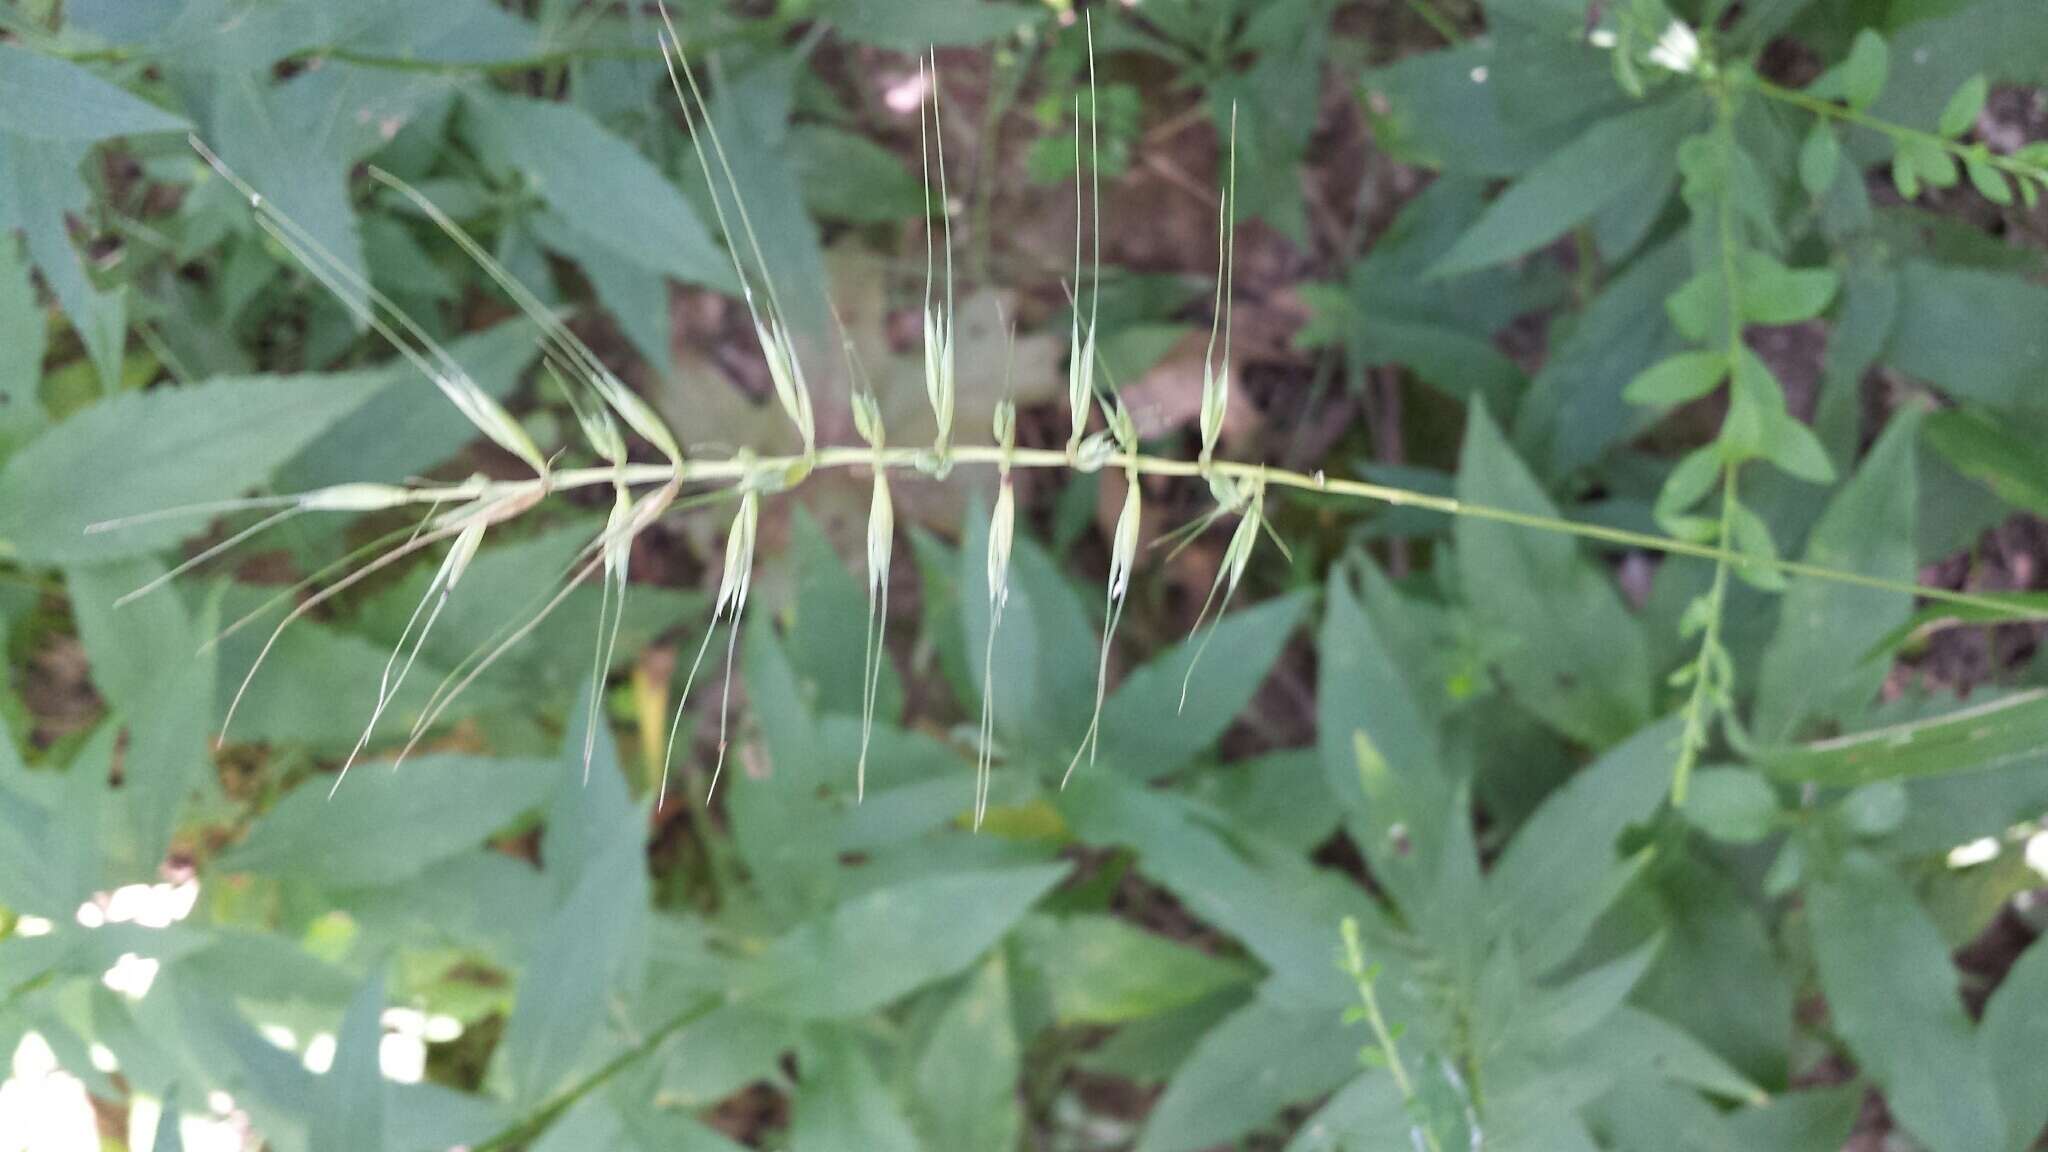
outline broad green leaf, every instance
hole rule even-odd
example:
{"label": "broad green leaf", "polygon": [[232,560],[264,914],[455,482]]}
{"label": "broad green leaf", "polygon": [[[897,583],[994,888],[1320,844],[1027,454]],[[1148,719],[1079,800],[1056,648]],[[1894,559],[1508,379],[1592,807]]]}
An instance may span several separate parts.
{"label": "broad green leaf", "polygon": [[1021,1045],[1013,1022],[1009,979],[1000,951],[973,972],[937,1021],[915,1067],[915,1124],[927,1149],[1015,1149],[1025,1126],[1019,1086],[1023,1073]]}
{"label": "broad green leaf", "polygon": [[1538,249],[1590,218],[1611,199],[1672,164],[1677,142],[1696,128],[1705,106],[1689,96],[1661,100],[1602,121],[1515,181],[1431,271],[1433,276],[1449,276],[1505,262]]}
{"label": "broad green leaf", "polygon": [[[829,906],[838,882],[836,846],[822,831],[834,818],[830,795],[852,789],[854,763],[827,761],[810,699],[792,666],[786,648],[766,615],[758,614],[743,625],[741,668],[750,708],[765,720],[761,727],[760,762],[746,777],[728,778],[725,803],[739,854],[749,869],[765,903],[784,925]],[[684,774],[673,786],[703,789],[708,783],[709,769]],[[702,677],[700,691],[716,682]]]}
{"label": "broad green leaf", "polygon": [[1569,959],[1619,893],[1616,878],[1626,880],[1640,866],[1624,857],[1619,839],[1629,827],[1647,822],[1662,802],[1668,789],[1672,745],[1679,731],[1674,718],[1651,726],[1610,750],[1554,791],[1514,835],[1487,876],[1492,905],[1532,971],[1542,974]]}
{"label": "broad green leaf", "polygon": [[[275,208],[303,229],[331,260],[359,278],[368,274],[349,184],[353,166],[385,144],[384,125],[403,123],[440,85],[430,78],[327,60],[321,68],[302,70],[280,84],[272,84],[269,68],[216,75],[205,128],[223,161]],[[360,306],[367,306],[359,291],[343,282],[332,289]],[[253,233],[255,214],[238,203],[240,228]],[[201,167],[201,182],[215,179]]]}
{"label": "broad green leaf", "polygon": [[1715,390],[1728,373],[1727,357],[1719,352],[1692,351],[1678,354],[1659,362],[1638,375],[1625,389],[1624,398],[1633,404],[1655,407],[1673,407],[1700,398]]}
{"label": "broad green leaf", "polygon": [[983,43],[1016,32],[1026,25],[1044,21],[1045,10],[1013,3],[971,0],[942,4],[921,3],[916,0],[831,0],[822,13],[838,33],[856,42],[909,51],[936,46],[957,46]]}
{"label": "broad green leaf", "polygon": [[1268,985],[1296,1001],[1342,1005],[1355,993],[1331,962],[1334,926],[1346,915],[1357,917],[1370,934],[1387,929],[1376,904],[1351,881],[1313,865],[1298,854],[1262,844],[1240,830],[1228,828],[1221,817],[1188,800],[1109,778],[1082,774],[1060,796],[1060,810],[1077,836],[1089,843],[1123,845],[1134,850],[1148,877],[1170,890],[1194,915],[1238,940],[1275,975]]}
{"label": "broad green leaf", "polygon": [[765,1010],[800,1018],[839,1018],[861,1015],[930,982],[957,973],[975,961],[1069,871],[1067,865],[1057,864],[930,876],[871,890],[803,923],[774,942],[740,971],[736,993]]}
{"label": "broad green leaf", "polygon": [[178,1087],[174,1085],[162,1096],[158,1127],[152,1145],[152,1152],[185,1152],[181,1126],[182,1113]]}
{"label": "broad green leaf", "polygon": [[[1308,602],[1304,596],[1280,597],[1224,616],[1215,625],[1215,633],[1188,638],[1130,673],[1104,706],[1102,740],[1104,764],[1148,779],[1174,771],[1211,746],[1248,706],[1293,632]],[[1206,641],[1208,647],[1188,678],[1189,663]],[[1188,683],[1185,708],[1180,706],[1183,679]]]}
{"label": "broad green leaf", "polygon": [[0,134],[0,228],[20,227],[24,232],[28,253],[73,327],[97,371],[102,388],[110,392],[121,385],[127,325],[127,294],[124,286],[103,292],[88,274],[88,264],[71,240],[69,217],[88,213],[92,198],[80,172],[92,149],[89,143],[71,140],[36,140]]}
{"label": "broad green leaf", "polygon": [[1865,1101],[1865,1086],[1854,1082],[1837,1086],[1809,1088],[1776,1096],[1767,1106],[1735,1112],[1728,1118],[1728,1130],[1742,1148],[1755,1152],[1839,1152],[1849,1140]]}
{"label": "broad green leaf", "polygon": [[638,837],[624,835],[589,859],[565,901],[549,915],[520,971],[519,999],[506,1029],[501,1055],[516,1099],[533,1105],[547,1099],[590,1062],[593,1044],[606,1029],[615,997],[630,997],[637,989],[638,977],[631,962],[643,932],[649,897],[643,847]]}
{"label": "broad green leaf", "polygon": [[1745,321],[1766,325],[1786,325],[1813,319],[1823,313],[1834,298],[1839,282],[1838,274],[1829,268],[1791,269],[1769,256],[1754,250],[1745,250],[1738,261],[1741,305]]}
{"label": "broad green leaf", "polygon": [[321,1097],[310,1133],[311,1152],[378,1152],[386,1147],[386,1083],[380,1066],[381,1016],[385,1006],[384,980],[379,974],[368,980],[351,1000],[337,1032],[333,1064],[321,1081]]}
{"label": "broad green leaf", "polygon": [[1939,387],[1959,398],[1976,400],[1998,407],[2018,407],[2037,397],[2039,383],[2048,373],[2048,345],[2039,335],[2048,325],[2048,288],[2002,273],[1910,260],[1903,265],[1897,327],[1884,355],[1888,365]]}
{"label": "broad green leaf", "polygon": [[213,602],[195,617],[167,590],[120,609],[115,599],[162,575],[164,569],[153,561],[133,561],[68,571],[67,586],[93,668],[94,682],[117,708],[129,734],[121,794],[140,857],[162,860],[187,801],[197,791],[215,794],[211,755],[212,704],[216,689],[216,652],[201,645],[216,631],[217,615]]}
{"label": "broad green leaf", "polygon": [[136,97],[79,66],[11,44],[0,44],[0,130],[31,139],[93,141],[114,137],[186,130],[187,120]]}
{"label": "broad green leaf", "polygon": [[1683,811],[1686,819],[1714,839],[1737,843],[1750,843],[1765,838],[1775,829],[1779,812],[1778,797],[1770,785],[1760,774],[1737,768],[1713,768],[1696,773],[1694,787]]}
{"label": "broad green leaf", "polygon": [[[55,426],[10,458],[0,474],[0,538],[10,543],[18,559],[33,563],[81,564],[157,551],[203,526],[201,516],[88,535],[85,527],[96,522],[238,496],[385,386],[387,380],[354,374],[345,376],[259,377],[117,395]],[[122,445],[123,451],[109,455],[107,445]]]}
{"label": "broad green leaf", "polygon": [[1775,1088],[1787,1080],[1793,1038],[1795,987],[1782,965],[1779,949],[1750,894],[1696,852],[1658,863],[1645,892],[1649,923],[1657,926],[1665,942],[1656,963],[1635,991],[1633,1002],[1686,1032],[1757,1082]]}
{"label": "broad green leaf", "polygon": [[1689,1087],[1721,1098],[1759,1104],[1768,1094],[1692,1035],[1660,1016],[1626,1003],[1573,1043],[1565,1060],[1584,1060],[1606,1068],[1618,1078],[1652,1068],[1668,1083]]}
{"label": "broad green leaf", "polygon": [[[1887,670],[1883,663],[1864,660],[1872,645],[1905,621],[1911,610],[1910,595],[1850,586],[1813,577],[1798,577],[1782,598],[1778,630],[1764,653],[1757,680],[1758,694],[1751,732],[1767,746],[1786,742],[1812,721],[1844,718],[1862,711],[1875,696]],[[1919,422],[1910,412],[1894,419],[1852,478],[1835,496],[1810,535],[1804,559],[1809,564],[1902,582],[1911,582],[1916,574],[1913,531],[1916,500],[1915,438]]]}
{"label": "broad green leaf", "polygon": [[[1414,830],[1423,860],[1434,861],[1440,820],[1450,795],[1437,729],[1418,704],[1406,668],[1384,640],[1380,623],[1364,609],[1341,566],[1333,568],[1325,592],[1325,610],[1317,645],[1322,663],[1318,676],[1319,752],[1331,791],[1353,813],[1363,813],[1382,835],[1395,824],[1405,822]],[[1375,794],[1359,758],[1358,736],[1362,733],[1384,773],[1371,778],[1385,789]]]}
{"label": "broad green leaf", "polygon": [[459,756],[431,756],[410,760],[395,774],[382,764],[358,764],[329,796],[332,778],[318,775],[302,784],[256,822],[242,842],[219,859],[219,868],[302,880],[330,888],[363,887],[394,883],[417,875],[428,866],[471,849],[522,814],[542,806],[566,768],[556,760],[498,760]]}
{"label": "broad green leaf", "polygon": [[1839,140],[1830,124],[1823,119],[1817,118],[1802,147],[1798,159],[1798,170],[1801,183],[1808,194],[1816,199],[1825,196],[1834,183],[1841,161],[1841,148]]}
{"label": "broad green leaf", "polygon": [[805,207],[819,218],[858,224],[891,222],[924,215],[924,185],[908,172],[898,155],[863,136],[815,124],[792,126],[790,137],[795,166],[803,187]]}
{"label": "broad green leaf", "polygon": [[1295,1007],[1263,996],[1225,1020],[1199,1042],[1148,1116],[1135,1152],[1193,1152],[1227,1144],[1264,1125],[1283,1108],[1322,1095],[1347,1080],[1356,1069],[1363,1031],[1345,1027],[1336,1012],[1321,1006]]}
{"label": "broad green leaf", "polygon": [[471,95],[471,103],[485,143],[500,162],[521,173],[552,208],[586,234],[639,265],[681,281],[724,290],[736,289],[729,263],[678,188],[631,145],[575,106],[557,102]]}
{"label": "broad green leaf", "polygon": [[1284,1152],[1413,1152],[1412,1121],[1394,1077],[1383,1071],[1369,1071],[1344,1086],[1304,1122]]}
{"label": "broad green leaf", "polygon": [[1837,95],[1852,108],[1861,110],[1875,102],[1885,86],[1889,70],[1889,51],[1884,39],[1873,30],[1865,29],[1858,33],[1851,47],[1850,55],[1838,68],[1839,84],[1829,87],[1827,94]]}
{"label": "broad green leaf", "polygon": [[616,1081],[606,1089],[590,1093],[570,1108],[531,1145],[531,1152],[696,1152],[743,1152],[742,1146],[692,1117],[661,1107],[662,1102],[630,1091],[635,1086]]}
{"label": "broad green leaf", "polygon": [[1932,413],[1925,421],[1926,442],[1962,474],[1981,482],[2008,503],[2037,515],[2048,515],[2048,461],[2043,461],[2034,444],[2007,420],[1977,407],[1959,407]]}
{"label": "broad green leaf", "polygon": [[1248,982],[1256,974],[1250,966],[1191,948],[1109,916],[1079,915],[1028,921],[1019,929],[1016,954],[1048,991],[1054,1023],[1061,1025],[1112,1025],[1160,1015],[1204,1000],[1223,990]]}
{"label": "broad green leaf", "polygon": [[2025,1149],[2048,1123],[2048,1063],[2041,1060],[2041,1053],[2048,1052],[2048,948],[2037,938],[2010,968],[1985,1005],[1978,1037],[2005,1112],[2011,1148]]}
{"label": "broad green leaf", "polygon": [[1629,263],[1569,325],[1556,325],[1549,354],[1514,414],[1513,441],[1535,472],[1546,478],[1563,478],[1595,463],[1613,447],[1648,428],[1658,415],[1623,402],[1625,389],[1639,374],[1683,346],[1663,303],[1688,277],[1692,258],[1682,236],[1660,244]]}
{"label": "broad green leaf", "polygon": [[660,1083],[661,1098],[689,1109],[709,1108],[755,1081],[774,1078],[783,1054],[796,1046],[799,1024],[749,1006],[722,1006],[677,1031],[663,1047],[664,1068]]}
{"label": "broad green leaf", "polygon": [[1808,744],[1764,749],[1755,754],[1755,763],[1767,773],[1782,780],[1850,788],[1877,780],[1965,773],[1998,768],[2048,749],[2048,690],[2020,692],[1941,715]]}
{"label": "broad green leaf", "polygon": [[1955,91],[1944,108],[1939,119],[1938,130],[1943,137],[1960,138],[1972,129],[1983,110],[1989,95],[1989,85],[1985,75],[1974,75]]}
{"label": "broad green leaf", "polygon": [[818,1028],[800,1053],[799,1070],[802,1080],[794,1105],[789,1134],[789,1152],[921,1152],[922,1146],[897,1094],[882,1078],[865,1048],[863,1037],[850,1027]]}
{"label": "broad green leaf", "polygon": [[1807,894],[1816,958],[1834,1029],[1845,1040],[1862,1071],[1883,1089],[1891,1114],[1902,1127],[1934,1152],[1977,1152],[2004,1147],[2006,1136],[1990,1064],[1963,1010],[1956,972],[1947,948],[1906,885],[1886,864],[1854,851],[1812,882]]}
{"label": "broad green leaf", "polygon": [[[1650,717],[1650,674],[1647,647],[1638,621],[1628,612],[1610,579],[1579,554],[1577,544],[1567,536],[1461,515],[1454,525],[1461,585],[1492,659],[1519,701],[1561,732],[1595,747],[1610,745],[1643,727]],[[1557,510],[1510,449],[1482,407],[1469,420],[1456,492],[1460,500],[1528,515],[1554,517]]]}

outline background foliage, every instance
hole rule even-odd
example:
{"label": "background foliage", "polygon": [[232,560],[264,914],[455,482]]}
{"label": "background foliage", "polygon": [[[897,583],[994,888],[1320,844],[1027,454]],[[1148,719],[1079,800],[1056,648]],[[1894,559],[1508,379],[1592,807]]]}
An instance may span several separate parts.
{"label": "background foliage", "polygon": [[[678,516],[642,539],[587,783],[581,718],[600,592],[586,587],[456,704],[401,770],[365,763],[328,796],[437,559],[380,573],[284,635],[218,748],[213,739],[270,623],[209,637],[399,522],[303,518],[168,592],[114,607],[193,547],[189,519],[86,536],[91,521],[246,493],[503,470],[507,462],[267,237],[183,139],[193,131],[321,243],[412,312],[550,450],[576,442],[562,394],[535,376],[535,328],[366,163],[416,183],[604,352],[701,452],[785,448],[646,9],[577,0],[25,0],[0,9],[0,589],[11,671],[0,711],[0,1035],[19,1121],[29,1087],[90,1096],[104,1147],[789,1149],[1826,1150],[1887,1137],[1938,1152],[2021,1151],[2048,1125],[2048,949],[2038,939],[2048,725],[2034,624],[2048,498],[2043,183],[2048,21],[2036,0],[1160,0],[1096,10],[1100,100],[1087,102],[1082,39],[1063,5],[843,0],[677,6],[813,374],[823,441],[852,439],[829,297],[899,429],[924,420],[913,335],[926,202],[916,158],[917,50],[940,45],[963,274],[961,428],[983,430],[1009,371],[1029,443],[1056,444],[1074,115],[1090,117],[1106,184],[1102,356],[1154,450],[1192,455],[1223,127],[1238,110],[1240,413],[1223,432],[1228,454],[1882,577],[2010,594],[2011,613],[1919,605],[1905,592],[1594,544],[1487,520],[1276,494],[1267,512],[1292,555],[1263,552],[1179,710],[1186,628],[1222,554],[1221,533],[1142,559],[1096,762],[1056,788],[1089,712],[1115,475],[1029,480],[995,678],[998,764],[988,825],[967,830],[986,613],[987,477],[905,486],[908,545],[865,802],[855,805],[864,589],[853,568],[866,483],[821,475],[770,506],[756,611],[741,631],[732,764],[710,803],[711,713],[658,807],[662,731],[718,565],[717,525]],[[411,725],[431,686],[527,613],[604,517],[566,498],[493,535],[450,602],[372,751]],[[72,1146],[24,1122],[0,1125],[0,1150]],[[1162,484],[1154,524],[1201,512]]]}

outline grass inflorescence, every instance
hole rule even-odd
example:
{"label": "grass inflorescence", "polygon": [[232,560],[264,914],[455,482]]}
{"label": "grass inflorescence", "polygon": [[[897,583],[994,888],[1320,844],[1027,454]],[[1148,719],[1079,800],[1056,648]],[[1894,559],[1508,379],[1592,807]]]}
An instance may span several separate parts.
{"label": "grass inflorescence", "polygon": [[[1229,516],[1237,521],[1192,633],[1201,635],[1181,688],[1182,706],[1203,648],[1242,582],[1262,534],[1278,544],[1265,501],[1291,490],[1464,516],[1662,554],[1697,558],[1766,583],[1794,575],[1905,593],[2004,620],[2048,615],[2010,601],[1858,574],[1730,545],[1726,532],[1709,542],[1565,520],[1358,480],[1222,458],[1217,452],[1231,401],[1231,307],[1237,204],[1235,108],[1218,222],[1219,252],[1213,326],[1204,359],[1199,455],[1190,459],[1144,452],[1129,412],[1098,371],[1101,235],[1099,171],[1089,163],[1084,197],[1079,95],[1074,105],[1076,231],[1068,364],[1069,434],[1062,448],[1018,447],[1016,408],[1007,395],[996,405],[990,444],[955,443],[952,418],[958,402],[953,254],[936,54],[919,59],[928,94],[920,130],[927,176],[927,258],[922,322],[924,381],[937,432],[928,446],[894,446],[847,341],[857,445],[821,445],[804,367],[746,204],[679,36],[664,10],[658,41],[779,407],[799,437],[799,453],[688,455],[671,427],[481,245],[419,191],[381,170],[371,176],[411,202],[479,265],[538,326],[545,369],[568,398],[593,464],[563,468],[417,324],[193,139],[200,156],[248,200],[259,226],[432,382],[481,435],[527,466],[531,476],[393,485],[360,483],[153,513],[87,529],[102,531],[170,516],[262,512],[261,518],[134,593],[129,600],[297,514],[413,512],[419,519],[295,585],[228,632],[306,591],[273,631],[233,697],[226,723],[286,627],[372,574],[445,543],[449,546],[385,665],[373,710],[334,787],[363,752],[488,533],[561,493],[598,488],[612,495],[605,527],[574,556],[536,605],[446,676],[420,713],[398,758],[401,762],[456,697],[593,575],[604,582],[591,674],[602,684],[623,618],[632,543],[669,515],[714,503],[734,505],[712,615],[676,702],[662,764],[663,797],[684,709],[719,626],[728,628],[717,756],[706,792],[714,791],[725,759],[733,660],[753,578],[762,505],[822,470],[867,469],[873,476],[866,544],[868,614],[856,796],[862,796],[885,647],[888,591],[896,528],[890,476],[907,471],[942,479],[957,466],[992,468],[998,480],[987,544],[987,627],[972,820],[978,828],[986,812],[994,751],[995,644],[1007,601],[1016,518],[1015,470],[1120,471],[1126,492],[1112,538],[1093,716],[1076,744],[1061,785],[1098,749],[1111,646],[1142,554],[1144,480],[1187,479],[1205,482],[1215,506],[1182,531],[1189,539]],[[1093,27],[1088,28],[1090,159],[1096,154]],[[1679,785],[1706,738],[1690,727],[1679,752]],[[653,448],[658,460],[633,459],[627,431]],[[587,732],[595,733],[599,693],[592,686]],[[1702,665],[1717,658],[1711,632],[1701,650]],[[1093,237],[1093,259],[1084,265],[1084,232]],[[1695,689],[1717,682],[1703,666]]]}

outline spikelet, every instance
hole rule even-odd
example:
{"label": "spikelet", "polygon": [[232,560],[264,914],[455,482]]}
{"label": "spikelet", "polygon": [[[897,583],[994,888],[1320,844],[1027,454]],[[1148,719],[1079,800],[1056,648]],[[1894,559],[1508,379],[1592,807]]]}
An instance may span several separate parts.
{"label": "spikelet", "polygon": [[1015,446],[1015,405],[1007,398],[997,404],[993,421],[995,439],[1004,451],[999,463],[999,485],[990,525],[986,562],[989,623],[985,643],[982,707],[977,742],[977,768],[973,826],[978,830],[985,816],[992,773],[993,744],[993,652],[1008,594],[1009,571],[1015,528],[1015,497],[1008,456]]}
{"label": "spikelet", "polygon": [[885,448],[885,431],[878,403],[870,393],[862,392],[854,394],[855,429],[876,452],[872,495],[866,542],[868,619],[864,632],[866,644],[862,674],[863,706],[862,736],[856,776],[856,802],[864,799],[866,766],[873,728],[881,670],[886,659],[887,594],[893,555],[894,515],[887,468],[880,455]]}
{"label": "spikelet", "polygon": [[1126,456],[1126,494],[1113,537],[1110,568],[1106,588],[1105,617],[1093,714],[1087,732],[1062,778],[1061,787],[1065,787],[1085,752],[1092,765],[1099,748],[1100,718],[1106,694],[1107,663],[1111,641],[1121,618],[1137,556],[1141,530],[1141,494],[1140,475],[1135,460],[1136,444],[1134,427],[1128,411],[1120,401],[1109,412],[1112,431]]}
{"label": "spikelet", "polygon": [[[1199,461],[1205,472],[1212,459],[1227,412],[1230,386],[1230,353],[1231,285],[1234,269],[1234,217],[1237,209],[1235,189],[1235,145],[1237,110],[1233,101],[1231,113],[1228,174],[1219,215],[1219,262],[1215,316],[1203,367],[1203,387],[1200,414],[1201,449]],[[1215,358],[1218,328],[1222,332],[1222,356],[1220,362]]]}
{"label": "spikelet", "polygon": [[[942,476],[947,466],[956,399],[954,336],[957,316],[954,300],[950,203],[946,183],[942,126],[939,113],[939,84],[936,52],[929,53],[931,104],[920,109],[921,148],[925,157],[925,193],[927,260],[923,322],[925,386],[937,427],[933,449]],[[933,301],[935,255],[930,220],[933,208],[931,188],[932,156],[936,152],[939,196],[937,208],[945,224],[945,293],[943,301]],[[922,77],[927,62],[921,58],[920,71]]]}
{"label": "spikelet", "polygon": [[727,747],[727,721],[729,713],[730,682],[739,626],[750,588],[759,517],[759,491],[751,486],[742,490],[740,507],[727,536],[721,578],[710,622],[679,696],[666,743],[661,784],[658,790],[657,807],[665,800],[666,783],[680,721],[697,674],[719,621],[726,620],[730,628],[725,681],[725,696],[721,707],[718,757],[706,797],[715,792]]}

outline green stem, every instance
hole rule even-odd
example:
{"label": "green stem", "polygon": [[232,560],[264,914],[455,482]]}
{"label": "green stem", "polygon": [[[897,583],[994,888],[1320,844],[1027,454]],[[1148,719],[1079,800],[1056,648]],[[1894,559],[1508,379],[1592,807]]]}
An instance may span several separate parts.
{"label": "green stem", "polygon": [[1359,924],[1354,917],[1347,916],[1340,922],[1340,933],[1345,951],[1344,968],[1356,986],[1366,1020],[1374,1036],[1378,1050],[1392,1076],[1417,1133],[1421,1135],[1429,1152],[1441,1152],[1435,1133],[1421,1120],[1418,1094],[1399,1053],[1397,1041],[1387,1023],[1376,994],[1375,977],[1365,960]]}
{"label": "green stem", "polygon": [[551,1099],[534,1111],[520,1118],[480,1143],[470,1146],[470,1152],[502,1152],[527,1145],[540,1136],[574,1105],[641,1059],[651,1054],[674,1033],[709,1014],[718,1002],[706,1000],[698,1003],[671,1019],[639,1042]]}
{"label": "green stem", "polygon": [[[1672,774],[1671,805],[1683,807],[1693,767],[1707,740],[1712,721],[1722,707],[1719,676],[1724,656],[1720,639],[1731,563],[1718,560],[1708,596],[1706,623],[1692,668],[1691,690],[1685,709],[1679,756]],[[1717,231],[1727,313],[1726,355],[1731,373],[1737,373],[1745,351],[1742,341],[1743,321],[1738,273],[1739,242],[1733,193],[1729,187],[1735,170],[1734,109],[1732,94],[1725,85],[1715,89],[1717,116],[1716,132],[1723,150],[1723,182],[1717,206]],[[1716,545],[1727,550],[1739,504],[1736,461],[1725,462]]]}
{"label": "green stem", "polygon": [[1874,131],[1900,141],[1911,141],[1942,149],[1961,161],[1975,161],[1987,164],[2014,177],[2048,183],[2048,170],[2012,157],[1991,152],[1980,144],[1968,144],[1939,135],[1877,118],[1855,109],[1813,96],[1801,90],[1787,88],[1755,76],[1749,76],[1740,81],[1748,88],[1766,97],[1826,118]]}
{"label": "green stem", "polygon": [[[1904,594],[1954,606],[1972,608],[2006,619],[2048,620],[2048,611],[1990,597],[1901,581],[1615,527],[1570,520],[1313,472],[1304,473],[1265,465],[1215,459],[1208,469],[1246,483],[1262,480],[1268,487],[1337,495],[1562,534],[1616,546]],[[639,488],[680,480],[684,483],[733,483],[803,471],[870,468],[878,461],[886,467],[930,473],[936,464],[928,448],[893,448],[878,452],[866,446],[823,447],[811,455],[751,456],[689,460],[679,465],[647,463],[563,470],[544,480],[474,481],[413,489],[409,504],[456,503],[529,494],[540,488],[557,491],[620,483]],[[992,445],[954,445],[948,450],[951,464],[998,467],[1006,457],[1014,469],[1075,469],[1073,458],[1061,449],[1003,448]],[[1204,474],[1201,462],[1122,452],[1104,458],[1101,467],[1134,470],[1145,477],[1198,478]]]}

